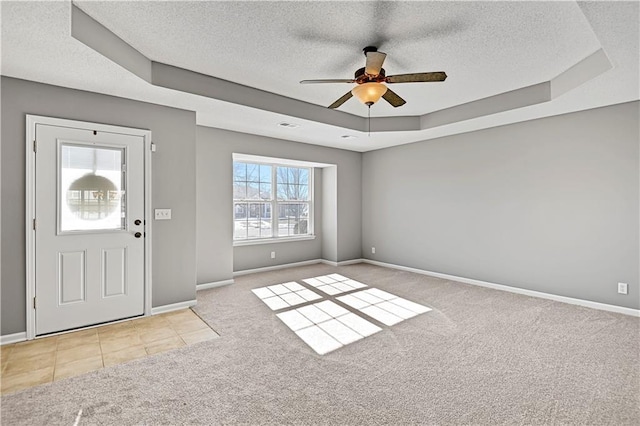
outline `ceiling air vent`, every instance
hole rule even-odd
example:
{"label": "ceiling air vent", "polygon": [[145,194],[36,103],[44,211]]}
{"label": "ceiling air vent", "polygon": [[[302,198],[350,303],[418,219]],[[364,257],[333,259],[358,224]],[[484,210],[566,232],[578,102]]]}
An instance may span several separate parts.
{"label": "ceiling air vent", "polygon": [[282,122],[277,125],[281,127],[293,129],[294,128],[298,128],[299,126],[300,125],[296,124],[286,122]]}

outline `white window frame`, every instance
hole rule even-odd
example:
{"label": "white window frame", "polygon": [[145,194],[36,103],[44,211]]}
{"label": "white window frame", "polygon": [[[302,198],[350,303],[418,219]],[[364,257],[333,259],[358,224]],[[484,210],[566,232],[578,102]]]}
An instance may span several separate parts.
{"label": "white window frame", "polygon": [[[255,158],[237,158],[234,153],[233,163],[244,163],[251,164],[266,165],[271,167],[271,194],[272,196],[270,200],[251,200],[245,199],[241,200],[233,198],[232,203],[234,227],[233,236],[233,245],[238,246],[275,243],[310,240],[315,239],[314,225],[315,219],[314,214],[315,198],[314,189],[315,185],[314,176],[315,167],[309,163],[287,160],[279,161],[275,159],[272,161],[262,160]],[[235,237],[235,202],[260,203],[271,203],[271,219],[272,237],[237,239]],[[308,169],[308,187],[309,199],[306,201],[279,201],[277,198],[277,167],[296,168]],[[298,204],[309,204],[308,225],[308,230],[307,234],[288,236],[277,236],[278,224],[278,208],[279,204]],[[232,177],[232,186],[235,181],[234,177]]]}

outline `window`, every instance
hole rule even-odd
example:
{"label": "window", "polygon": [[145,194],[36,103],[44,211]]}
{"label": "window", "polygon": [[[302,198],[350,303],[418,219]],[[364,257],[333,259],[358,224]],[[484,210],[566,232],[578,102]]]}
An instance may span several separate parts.
{"label": "window", "polygon": [[286,165],[233,161],[234,241],[242,241],[266,239],[292,238],[313,235],[312,212],[312,184],[313,168]]}
{"label": "window", "polygon": [[125,162],[127,157],[125,149],[94,145],[89,146],[67,143],[60,143],[59,148],[59,167],[58,171],[59,189],[57,208],[59,220],[58,227],[59,232],[103,230],[120,230],[125,229],[126,200],[125,183],[123,172]]}

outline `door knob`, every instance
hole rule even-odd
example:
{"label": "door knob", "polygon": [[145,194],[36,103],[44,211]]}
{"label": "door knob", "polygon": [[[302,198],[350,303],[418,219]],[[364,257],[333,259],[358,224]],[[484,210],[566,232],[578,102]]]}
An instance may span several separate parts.
{"label": "door knob", "polygon": [[139,219],[136,219],[134,222],[135,225],[139,225],[143,222]]}
{"label": "door knob", "polygon": [[137,232],[134,234],[135,238],[139,238],[143,235],[139,232]]}

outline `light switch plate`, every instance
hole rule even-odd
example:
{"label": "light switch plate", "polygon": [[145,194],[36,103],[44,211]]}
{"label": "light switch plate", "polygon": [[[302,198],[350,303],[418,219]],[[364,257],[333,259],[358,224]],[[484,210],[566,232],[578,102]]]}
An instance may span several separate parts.
{"label": "light switch plate", "polygon": [[154,214],[155,212],[155,220],[170,220],[171,218],[171,209],[155,209]]}

